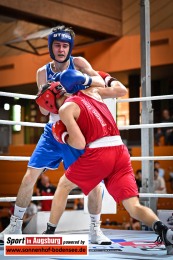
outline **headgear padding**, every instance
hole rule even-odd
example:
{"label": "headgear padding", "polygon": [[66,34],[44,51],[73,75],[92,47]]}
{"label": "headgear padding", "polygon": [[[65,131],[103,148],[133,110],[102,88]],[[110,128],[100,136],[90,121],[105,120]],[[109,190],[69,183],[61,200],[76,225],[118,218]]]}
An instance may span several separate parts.
{"label": "headgear padding", "polygon": [[54,54],[52,50],[52,47],[53,41],[67,42],[69,43],[70,49],[69,47],[69,52],[65,60],[62,62],[60,63],[66,62],[69,58],[71,54],[74,44],[74,40],[72,36],[71,36],[69,32],[61,30],[56,30],[58,31],[54,31],[49,34],[48,39],[48,44],[50,56],[53,60],[56,60]]}

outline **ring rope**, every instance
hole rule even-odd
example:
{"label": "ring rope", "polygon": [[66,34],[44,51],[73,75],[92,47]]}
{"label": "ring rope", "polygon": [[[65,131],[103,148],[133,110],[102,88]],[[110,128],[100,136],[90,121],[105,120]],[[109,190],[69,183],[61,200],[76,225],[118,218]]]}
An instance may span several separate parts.
{"label": "ring rope", "polygon": [[[129,102],[144,101],[154,100],[169,99],[173,99],[173,95],[163,95],[161,96],[144,97],[136,98],[120,99],[115,100],[119,103]],[[36,95],[20,94],[16,93],[12,93],[2,92],[0,90],[0,96],[15,97],[30,99],[35,99],[36,97]]]}
{"label": "ring rope", "polygon": [[26,122],[18,121],[20,122],[8,120],[0,120],[0,124],[13,125],[17,125],[28,126],[41,127],[45,127],[46,124],[44,123],[38,123]]}
{"label": "ring rope", "polygon": [[146,101],[157,100],[172,99],[173,99],[173,95],[167,95],[163,96],[156,96],[146,97],[134,98],[122,99],[124,98],[118,99],[115,101],[118,103],[131,102],[142,101]]}
{"label": "ring rope", "polygon": [[[32,196],[31,200],[33,201],[42,200],[52,200],[54,196]],[[9,202],[16,201],[17,197],[1,197],[0,200],[0,202],[7,202],[7,201]],[[84,197],[83,193],[82,195],[78,194],[80,195],[68,195],[68,199],[84,198]]]}
{"label": "ring rope", "polygon": [[[119,126],[119,130],[123,130],[136,129],[153,128],[158,128],[169,127],[173,127],[173,123],[157,123],[153,124],[147,124],[133,125]],[[0,124],[13,125],[31,126],[40,127],[45,127],[46,124],[44,123],[40,123],[24,122],[20,121],[20,122],[8,120],[0,120]]]}
{"label": "ring rope", "polygon": [[131,161],[143,161],[152,160],[150,161],[159,160],[173,160],[173,156],[147,156],[141,157],[143,156],[139,157],[131,157]]}
{"label": "ring rope", "polygon": [[139,193],[139,197],[144,198],[148,198],[146,197],[153,198],[173,198],[173,194],[163,194],[149,193]]}
{"label": "ring rope", "polygon": [[27,99],[34,99],[37,97],[34,95],[22,94],[14,93],[0,92],[0,96],[15,97]]}
{"label": "ring rope", "polygon": [[[139,193],[139,197],[144,198],[173,198],[173,194],[163,194],[147,193]],[[55,197],[53,196],[32,196],[31,200],[33,201],[50,200],[51,200]],[[0,202],[9,202],[16,201],[17,197],[1,197],[0,200]],[[76,195],[68,195],[68,199],[84,198],[86,196],[83,194],[80,194]]]}
{"label": "ring rope", "polygon": [[[150,161],[159,160],[173,160],[173,156],[145,156],[143,157],[130,157],[131,161],[143,161],[152,160]],[[30,157],[20,156],[0,156],[0,160],[16,161],[29,161]]]}
{"label": "ring rope", "polygon": [[30,157],[20,156],[0,156],[0,160],[7,161],[5,160],[12,161],[29,161]]}
{"label": "ring rope", "polygon": [[173,125],[173,123],[155,123],[153,124],[148,124],[132,125],[121,126],[117,127],[120,129],[118,130],[122,130],[137,129],[152,128],[159,128],[168,127],[172,127]]}

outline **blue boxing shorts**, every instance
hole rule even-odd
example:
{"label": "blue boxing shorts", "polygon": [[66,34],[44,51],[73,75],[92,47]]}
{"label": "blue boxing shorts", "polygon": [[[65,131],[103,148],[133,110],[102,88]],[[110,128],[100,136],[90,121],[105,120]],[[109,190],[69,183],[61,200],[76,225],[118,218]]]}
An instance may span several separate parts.
{"label": "blue boxing shorts", "polygon": [[58,168],[61,161],[63,161],[64,167],[66,169],[81,156],[84,152],[84,150],[79,150],[72,147],[67,144],[62,144],[56,141],[52,134],[52,127],[53,123],[47,123],[44,129],[44,131],[40,138],[32,155],[29,161],[28,166],[29,167],[39,169],[43,169],[41,168],[53,170]]}

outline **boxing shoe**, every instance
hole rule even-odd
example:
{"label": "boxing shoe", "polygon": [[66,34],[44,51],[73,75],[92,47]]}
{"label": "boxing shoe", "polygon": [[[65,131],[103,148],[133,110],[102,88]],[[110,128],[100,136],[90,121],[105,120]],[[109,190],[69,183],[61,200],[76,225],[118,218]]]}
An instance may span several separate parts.
{"label": "boxing shoe", "polygon": [[167,254],[169,255],[173,255],[173,230],[169,229],[164,223],[160,221],[156,221],[153,225],[153,229],[158,236],[156,242],[156,243],[160,244],[164,243],[167,250]]}
{"label": "boxing shoe", "polygon": [[166,228],[164,229],[163,229],[161,233],[157,238],[156,242],[159,244],[164,243],[167,251],[167,255],[173,255],[173,230]]}
{"label": "boxing shoe", "polygon": [[52,234],[52,236],[55,232],[48,230],[45,231],[41,234]]}
{"label": "boxing shoe", "polygon": [[10,223],[4,231],[0,233],[0,240],[3,241],[4,241],[4,235],[7,234],[22,234],[22,228],[23,220],[22,220],[18,218],[13,215],[12,215],[10,219]]}
{"label": "boxing shoe", "polygon": [[53,226],[49,223],[47,223],[47,227],[46,231],[43,232],[43,234],[54,234],[55,232],[56,226]]}
{"label": "boxing shoe", "polygon": [[101,222],[101,221],[97,222],[91,222],[90,227],[90,242],[93,244],[106,245],[110,245],[112,244],[111,240],[104,235],[100,228]]}

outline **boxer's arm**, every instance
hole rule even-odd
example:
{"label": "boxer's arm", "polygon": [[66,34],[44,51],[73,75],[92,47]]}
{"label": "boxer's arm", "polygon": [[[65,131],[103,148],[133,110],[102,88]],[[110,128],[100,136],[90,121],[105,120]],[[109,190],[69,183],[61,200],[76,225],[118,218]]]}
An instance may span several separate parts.
{"label": "boxer's arm", "polygon": [[97,88],[96,90],[103,99],[110,98],[116,98],[124,96],[127,94],[127,88],[119,81],[115,80],[111,82],[111,87],[103,88]]}
{"label": "boxer's arm", "polygon": [[107,90],[107,89],[102,91],[102,89],[99,91],[98,89],[99,94],[103,97],[101,98],[111,98],[111,97],[115,98],[123,96],[127,94],[127,90],[125,86],[119,81],[115,78],[110,75],[109,73],[102,71],[98,71],[99,75],[104,79],[106,87],[111,88],[111,90]]}
{"label": "boxer's arm", "polygon": [[[38,90],[38,92],[41,90],[42,86],[46,84],[47,83],[46,76],[46,70],[44,65],[42,68],[41,66],[41,68],[37,70],[36,77],[37,84]],[[47,116],[49,113],[50,112],[40,106],[39,107],[40,111],[43,115]]]}
{"label": "boxer's arm", "polygon": [[69,136],[67,137],[66,142],[71,146],[77,149],[84,149],[86,145],[85,137],[83,135],[77,123],[76,122],[76,117],[77,119],[80,113],[80,109],[78,105],[73,102],[67,102],[61,106],[59,110],[60,119],[64,124],[65,125]]}
{"label": "boxer's arm", "polygon": [[74,62],[75,68],[83,73],[87,74],[88,75],[92,78],[92,82],[90,86],[93,87],[103,87],[103,88],[105,87],[105,83],[101,76],[98,73],[98,72],[93,69],[91,65],[85,58],[81,57],[74,57]]}

